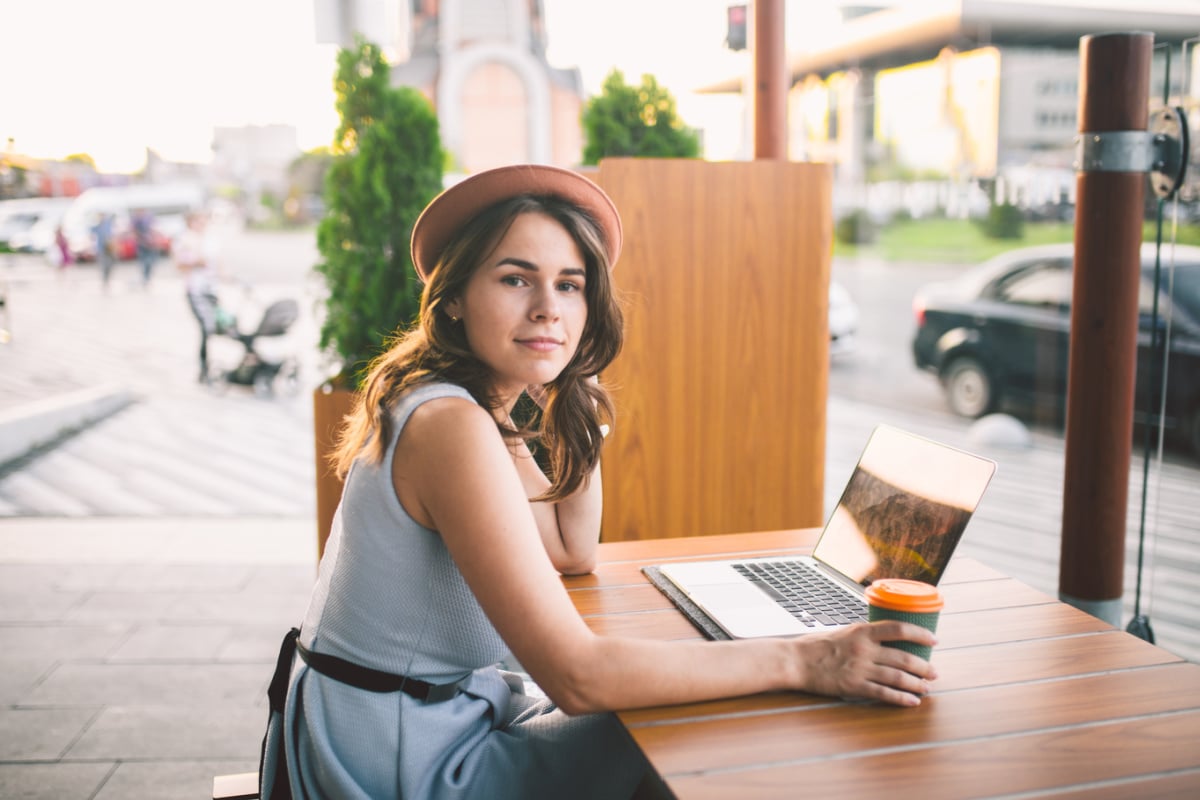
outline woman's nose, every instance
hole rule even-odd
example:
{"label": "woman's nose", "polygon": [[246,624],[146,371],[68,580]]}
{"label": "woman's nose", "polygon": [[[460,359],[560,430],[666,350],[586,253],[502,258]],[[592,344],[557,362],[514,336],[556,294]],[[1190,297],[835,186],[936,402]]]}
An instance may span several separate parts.
{"label": "woman's nose", "polygon": [[557,319],[560,312],[559,297],[552,287],[536,292],[531,313],[532,318],[538,320]]}

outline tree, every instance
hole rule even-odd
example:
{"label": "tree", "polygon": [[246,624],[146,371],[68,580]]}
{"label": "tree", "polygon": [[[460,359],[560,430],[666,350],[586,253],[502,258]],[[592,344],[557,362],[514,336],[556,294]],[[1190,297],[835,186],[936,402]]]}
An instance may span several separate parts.
{"label": "tree", "polygon": [[321,260],[314,269],[323,276],[327,287],[326,312],[320,331],[319,348],[341,361],[335,382],[352,388],[360,381],[370,360],[380,353],[388,338],[413,322],[418,311],[421,286],[412,266],[409,243],[412,227],[423,209],[442,188],[443,152],[437,118],[429,100],[414,88],[390,86],[390,70],[378,46],[357,36],[355,47],[339,50],[335,81],[336,106],[340,117],[324,187],[325,214],[318,226],[317,243]]}
{"label": "tree", "polygon": [[626,84],[622,71],[613,69],[606,78],[600,95],[587,101],[582,117],[586,140],[583,158],[584,164],[595,165],[606,156],[670,157],[694,158],[699,155],[699,135],[677,117],[675,99],[650,75],[643,75],[641,85],[637,87]]}

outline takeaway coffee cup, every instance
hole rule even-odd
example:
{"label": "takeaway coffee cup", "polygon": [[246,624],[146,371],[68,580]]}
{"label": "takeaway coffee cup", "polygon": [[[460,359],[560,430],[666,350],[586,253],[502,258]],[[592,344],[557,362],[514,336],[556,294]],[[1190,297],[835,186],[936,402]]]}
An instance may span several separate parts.
{"label": "takeaway coffee cup", "polygon": [[[939,615],[944,603],[942,596],[936,586],[924,582],[900,579],[881,579],[873,582],[866,589],[869,621],[896,620],[913,623],[936,633]],[[884,644],[915,654],[928,661],[931,655],[931,647],[897,639]]]}

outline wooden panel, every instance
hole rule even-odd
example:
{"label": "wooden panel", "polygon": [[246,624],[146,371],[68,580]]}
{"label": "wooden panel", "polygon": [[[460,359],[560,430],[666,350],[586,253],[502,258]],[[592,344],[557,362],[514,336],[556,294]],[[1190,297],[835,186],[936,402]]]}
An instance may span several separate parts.
{"label": "wooden panel", "polygon": [[1056,636],[1060,637],[1089,633],[1112,632],[1113,628],[1109,623],[1064,604],[1056,602],[1044,605],[1008,607],[942,615],[938,626],[939,652],[951,648],[1019,641]]}
{"label": "wooden panel", "polygon": [[644,581],[641,585],[620,587],[619,589],[579,589],[572,592],[571,598],[578,612],[584,616],[628,613],[649,610],[674,609],[671,601],[656,587]]}
{"label": "wooden panel", "polygon": [[613,386],[619,415],[604,456],[604,541],[615,541],[814,526],[823,523],[825,420],[828,368],[828,288],[832,243],[831,171],[828,165],[768,161],[719,163],[686,160],[612,159],[603,161],[596,176],[621,211],[625,234],[624,250],[616,270],[617,283],[627,301],[626,349],[603,376]]}
{"label": "wooden panel", "polygon": [[1200,711],[1060,729],[1026,735],[1005,736],[925,748],[905,748],[862,756],[832,759],[803,759],[789,764],[746,772],[738,771],[666,778],[678,800],[739,797],[796,798],[798,787],[804,787],[805,796],[870,799],[894,795],[897,786],[904,787],[904,797],[965,798],[1034,791],[1141,775],[1200,767],[1200,749],[1194,745],[1200,725]]}
{"label": "wooden panel", "polygon": [[1031,681],[1169,663],[1180,662],[1179,657],[1125,633],[1111,631],[1087,635],[1013,642],[976,647],[935,650],[933,660],[938,669],[937,690],[944,691],[1010,683],[1017,679]]}
{"label": "wooden panel", "polygon": [[904,709],[870,705],[823,705],[755,717],[750,725],[744,716],[681,719],[670,724],[641,725],[625,720],[639,746],[650,755],[662,775],[782,764],[800,758],[830,757],[854,752],[881,751],[922,741],[931,745],[1101,722],[1185,709],[1200,710],[1200,667],[1188,663],[1175,665],[1072,679],[940,694],[930,697],[917,709]]}
{"label": "wooden panel", "polygon": [[1200,795],[1200,769],[1131,779],[1110,780],[1106,783],[1094,782],[1081,789],[1041,794],[1032,794],[1027,797],[1052,797],[1056,800],[1128,800],[1133,797],[1139,800],[1196,800]]}
{"label": "wooden panel", "polygon": [[704,635],[673,607],[669,609],[631,614],[590,616],[583,619],[592,631],[600,635],[623,636],[661,640],[704,639]]}

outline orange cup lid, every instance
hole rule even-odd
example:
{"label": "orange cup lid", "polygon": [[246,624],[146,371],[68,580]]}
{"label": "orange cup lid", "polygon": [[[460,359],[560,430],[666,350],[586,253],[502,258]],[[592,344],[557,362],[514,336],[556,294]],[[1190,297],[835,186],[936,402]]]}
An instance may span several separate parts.
{"label": "orange cup lid", "polygon": [[868,602],[879,607],[897,611],[913,613],[927,613],[940,611],[944,604],[943,598],[936,586],[919,581],[900,579],[880,579],[871,583],[865,591]]}

